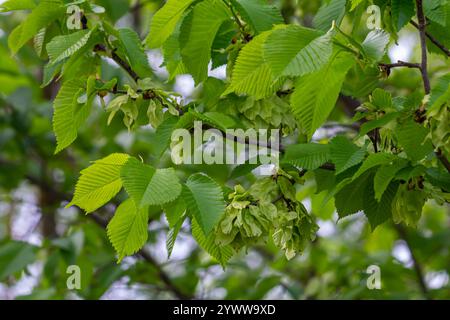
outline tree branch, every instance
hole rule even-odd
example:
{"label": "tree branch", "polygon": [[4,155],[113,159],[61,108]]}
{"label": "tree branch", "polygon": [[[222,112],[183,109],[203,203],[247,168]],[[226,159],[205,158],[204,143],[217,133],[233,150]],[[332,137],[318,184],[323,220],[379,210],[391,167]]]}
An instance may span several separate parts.
{"label": "tree branch", "polygon": [[438,148],[436,152],[435,150],[435,153],[437,157],[441,162],[450,174],[450,162],[443,153],[441,149]]}
{"label": "tree branch", "polygon": [[379,63],[378,65],[389,74],[391,69],[394,68],[402,67],[413,68],[421,69],[421,65],[417,63],[411,63],[398,60],[398,62],[396,63],[387,64],[383,63]]}
{"label": "tree branch", "polygon": [[[184,300],[188,300],[193,298],[192,296],[188,295],[183,292],[175,285],[167,274],[162,268],[154,259],[145,249],[141,249],[138,253],[138,255],[150,264],[155,268],[157,272],[159,277],[164,284],[167,290],[171,292],[179,299]],[[107,225],[108,225],[108,221],[100,216],[92,212],[89,216],[92,220],[100,226],[106,229]]]}
{"label": "tree branch", "polygon": [[[426,30],[425,33],[428,39],[436,46],[448,56],[450,57],[450,50],[447,48],[428,32]],[[411,20],[410,23],[415,27],[419,30],[419,26],[415,21]]]}
{"label": "tree branch", "polygon": [[415,271],[420,289],[423,295],[426,299],[430,299],[430,296],[429,291],[426,284],[422,266],[421,265],[415,255],[408,237],[407,232],[407,231],[403,226],[399,224],[394,225],[401,239],[404,240],[410,253],[413,264],[413,267]]}
{"label": "tree branch", "polygon": [[422,0],[416,0],[416,4],[418,23],[418,28],[420,37],[421,51],[421,66],[420,70],[421,70],[424,87],[425,93],[426,95],[430,94],[431,90],[429,78],[427,68],[427,56],[426,33],[426,20],[423,9],[423,5]]}

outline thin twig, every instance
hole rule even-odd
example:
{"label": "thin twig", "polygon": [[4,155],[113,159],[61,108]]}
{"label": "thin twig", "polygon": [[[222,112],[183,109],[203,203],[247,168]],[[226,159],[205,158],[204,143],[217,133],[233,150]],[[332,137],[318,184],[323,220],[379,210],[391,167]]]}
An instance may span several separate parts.
{"label": "thin twig", "polygon": [[[418,22],[417,27],[419,31],[421,48],[421,66],[420,68],[424,85],[425,94],[428,95],[431,91],[430,82],[427,67],[427,51],[426,36],[426,20],[423,9],[423,5],[422,0],[416,0],[416,5]],[[448,160],[443,153],[441,149],[438,148],[435,153],[437,157],[441,162],[450,174],[450,165]],[[418,111],[419,119],[422,118],[419,116],[425,113],[425,105],[422,105]]]}
{"label": "thin twig", "polygon": [[416,256],[414,252],[408,236],[407,231],[403,226],[399,224],[395,224],[395,227],[401,239],[404,240],[410,253],[411,258],[413,263],[413,267],[415,271],[421,292],[426,299],[430,299],[430,297],[428,289],[425,280],[423,269]]}
{"label": "thin twig", "polygon": [[430,82],[427,69],[427,55],[426,32],[426,20],[423,9],[423,5],[422,0],[416,0],[416,4],[418,23],[418,28],[420,37],[421,51],[421,66],[420,70],[421,70],[424,87],[425,93],[427,96],[431,91]]}
{"label": "thin twig", "polygon": [[[426,30],[425,33],[428,39],[436,46],[448,56],[450,57],[450,50],[447,48],[428,32]],[[415,27],[419,30],[419,26],[415,21],[411,20],[410,23]]]}
{"label": "thin twig", "polygon": [[379,63],[379,66],[384,69],[390,69],[400,67],[414,68],[421,69],[421,65],[417,63],[411,63],[398,60],[397,63],[386,64],[384,63]]}
{"label": "thin twig", "polygon": [[450,174],[450,162],[443,153],[441,149],[439,147],[436,152],[435,150],[435,153],[437,157],[441,162]]}
{"label": "thin twig", "polygon": [[[186,300],[194,298],[188,295],[183,292],[176,286],[174,284],[170,278],[167,274],[162,268],[146,250],[142,249],[138,253],[138,255],[150,264],[154,266],[157,272],[159,277],[164,284],[166,288],[170,291],[179,299]],[[97,214],[92,212],[89,216],[93,221],[103,228],[107,229],[108,221]]]}

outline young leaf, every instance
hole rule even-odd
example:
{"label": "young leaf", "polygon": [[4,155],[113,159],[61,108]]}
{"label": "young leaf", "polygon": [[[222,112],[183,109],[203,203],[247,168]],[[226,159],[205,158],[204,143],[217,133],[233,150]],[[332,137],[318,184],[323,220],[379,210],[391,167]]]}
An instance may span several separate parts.
{"label": "young leaf", "polygon": [[178,117],[169,117],[160,124],[156,130],[155,135],[155,156],[159,158],[166,150],[169,147],[172,133],[176,127],[178,122]]}
{"label": "young leaf", "polygon": [[19,10],[28,10],[33,9],[37,6],[34,0],[8,0],[1,4],[0,5],[0,12],[5,12]]}
{"label": "young leaf", "polygon": [[120,178],[120,171],[122,166],[126,163],[129,158],[127,154],[114,153],[100,160],[95,161],[91,166],[81,171],[81,175],[76,185],[74,197],[67,207],[75,205],[83,209],[88,213],[92,212],[105,204],[109,201],[119,192],[122,187],[122,182]]}
{"label": "young leaf", "polygon": [[330,141],[331,158],[332,162],[336,165],[336,175],[360,163],[364,158],[366,152],[365,148],[360,148],[343,136],[337,136]]}
{"label": "young leaf", "polygon": [[182,17],[187,8],[196,0],[168,0],[166,3],[153,17],[150,28],[150,33],[146,40],[148,47],[152,48],[156,48],[161,46],[169,37],[175,29],[177,24]]}
{"label": "young leaf", "polygon": [[364,212],[369,221],[372,231],[374,231],[377,226],[383,223],[392,217],[392,203],[393,201],[399,186],[397,182],[391,182],[379,201],[378,202],[375,198],[374,188],[372,183],[368,183],[365,190],[362,195],[363,200],[363,206]]}
{"label": "young leaf", "polygon": [[326,64],[330,58],[332,53],[332,38],[330,33],[324,34],[315,30],[293,25],[288,26],[288,27],[276,30],[270,34],[264,44],[264,57],[270,66],[275,79],[281,76],[299,76],[316,71]]}
{"label": "young leaf", "polygon": [[279,9],[275,6],[266,2],[268,1],[262,0],[232,0],[232,4],[236,7],[239,13],[247,23],[249,23],[254,32],[258,34],[264,31],[270,30],[275,25],[285,23]]}
{"label": "young leaf", "polygon": [[46,46],[48,54],[50,58],[50,64],[55,64],[73,55],[77,51],[86,45],[92,33],[92,30],[82,30],[75,32],[68,35],[58,36],[54,37]]}
{"label": "young leaf", "polygon": [[130,158],[121,170],[120,174],[125,189],[136,204],[138,208],[151,205],[162,205],[176,199],[181,194],[181,186],[173,168],[165,169],[155,169],[148,165],[146,165],[134,158]]}
{"label": "young leaf", "polygon": [[272,31],[266,31],[256,37],[245,46],[240,52],[233,70],[231,83],[228,89],[222,95],[226,95],[232,92],[251,95],[256,99],[261,99],[270,96],[275,91],[275,87],[273,83],[274,76],[268,63],[265,61],[263,53],[263,44]]}
{"label": "young leaf", "polygon": [[175,244],[176,239],[186,218],[186,215],[183,215],[177,222],[169,231],[167,235],[166,246],[166,248],[168,253],[168,257],[169,259],[171,255]]}
{"label": "young leaf", "polygon": [[370,59],[374,61],[378,61],[382,58],[385,53],[386,49],[390,39],[390,34],[385,31],[380,29],[375,30],[370,32],[362,43],[362,47],[366,56]]}
{"label": "young leaf", "polygon": [[54,108],[53,121],[53,130],[55,134],[57,142],[57,146],[55,150],[55,154],[61,151],[70,145],[77,137],[77,131],[82,122],[87,118],[87,109],[84,104],[78,103],[78,98],[84,90],[84,86],[86,85],[86,79],[71,79],[63,84],[54,101],[53,108]]}
{"label": "young leaf", "polygon": [[174,228],[175,226],[186,211],[186,204],[183,200],[182,197],[179,197],[174,201],[164,205],[164,211],[170,228]]}
{"label": "young leaf", "polygon": [[364,203],[363,198],[366,191],[366,187],[368,184],[372,184],[372,179],[373,175],[371,173],[367,172],[342,188],[335,196],[335,203],[336,209],[340,218],[356,213],[364,209]]}
{"label": "young leaf", "polygon": [[133,67],[133,69],[139,77],[144,78],[150,77],[152,74],[151,68],[150,68],[147,56],[144,50],[140,39],[138,35],[134,30],[128,28],[118,29],[118,37],[121,42],[130,63]]}
{"label": "young leaf", "polygon": [[305,169],[309,170],[313,170],[318,168],[329,160],[330,160],[330,147],[329,145],[313,143],[307,144],[301,144],[289,146],[286,151],[284,161],[288,162]]}
{"label": "young leaf", "polygon": [[65,8],[60,0],[42,0],[39,4],[22,23],[15,28],[11,33],[8,39],[8,44],[12,52],[15,53],[42,29],[60,17],[65,12]]}
{"label": "young leaf", "polygon": [[395,161],[389,165],[385,165],[379,168],[376,172],[374,179],[374,186],[375,198],[377,201],[381,201],[382,196],[386,190],[391,181],[395,178],[396,173],[402,169],[409,163],[405,160],[401,159],[402,160]]}
{"label": "young leaf", "polygon": [[23,272],[27,265],[32,264],[36,260],[36,256],[39,248],[30,244],[25,242],[14,241],[8,240],[10,241],[2,241],[2,244],[0,246],[0,281],[6,281],[7,277],[18,272]]}
{"label": "young leaf", "polygon": [[422,159],[433,151],[433,146],[431,142],[428,138],[429,131],[424,127],[411,120],[399,126],[397,132],[397,136],[399,143],[403,148],[406,153],[411,160],[416,161],[422,160]]}
{"label": "young leaf", "polygon": [[377,166],[383,165],[387,165],[393,162],[397,157],[394,154],[384,153],[381,152],[379,153],[370,154],[358,170],[353,177],[354,180],[368,170]]}
{"label": "young leaf", "polygon": [[127,199],[118,207],[113,217],[107,227],[107,234],[112,244],[118,255],[118,264],[126,255],[131,255],[139,251],[146,243],[148,236],[148,207],[138,209],[137,207],[132,199]]}
{"label": "young leaf", "polygon": [[184,64],[194,79],[196,84],[200,83],[206,79],[208,75],[208,66],[211,59],[211,48],[215,37],[219,29],[223,22],[230,18],[230,14],[228,9],[222,1],[216,0],[205,0],[195,6],[193,10],[192,24],[187,42],[181,51]]}
{"label": "young leaf", "polygon": [[299,122],[300,126],[310,139],[316,130],[325,122],[335,105],[344,79],[347,72],[354,63],[354,59],[350,55],[343,53],[339,53],[334,56],[326,66],[314,73],[306,75],[298,79],[295,86],[296,88],[291,97],[291,103],[294,114]]}
{"label": "young leaf", "polygon": [[385,115],[378,119],[368,121],[361,125],[360,130],[358,137],[361,137],[365,135],[371,131],[377,128],[380,128],[388,124],[394,120],[399,117],[400,113],[396,112],[392,112],[394,113],[389,113]]}
{"label": "young leaf", "polygon": [[192,234],[195,239],[200,247],[204,250],[211,256],[217,260],[224,268],[228,261],[233,255],[233,249],[229,245],[225,246],[220,246],[216,244],[215,239],[215,233],[209,233],[209,235],[205,236],[203,229],[200,225],[196,220],[197,219],[192,219],[191,224]]}
{"label": "young leaf", "polygon": [[400,31],[411,19],[415,14],[415,5],[414,0],[392,0],[391,5],[391,13],[393,22],[395,27],[397,31]]}
{"label": "young leaf", "polygon": [[322,5],[317,13],[314,17],[313,22],[313,26],[317,29],[324,31],[326,31],[330,29],[334,20],[338,26],[340,25],[345,13],[346,0],[332,0],[330,1],[325,1],[323,5]]}
{"label": "young leaf", "polygon": [[188,212],[198,221],[202,231],[205,235],[209,234],[220,219],[225,209],[225,202],[224,202],[222,190],[218,184],[208,176],[200,174],[195,174],[190,176],[186,183],[186,187],[183,190],[183,198],[185,201]]}

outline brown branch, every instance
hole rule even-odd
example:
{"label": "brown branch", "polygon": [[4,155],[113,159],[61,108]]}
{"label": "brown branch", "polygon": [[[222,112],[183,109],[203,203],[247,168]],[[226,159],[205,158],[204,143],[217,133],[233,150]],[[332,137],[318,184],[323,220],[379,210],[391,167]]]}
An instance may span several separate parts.
{"label": "brown branch", "polygon": [[[424,85],[425,94],[427,95],[431,93],[430,82],[427,67],[427,49],[426,36],[427,38],[426,29],[426,20],[423,9],[423,4],[422,0],[416,0],[416,5],[418,22],[417,27],[419,31],[420,38],[421,52],[421,64],[420,68]],[[437,157],[441,162],[450,174],[450,165],[448,160],[443,153],[439,147],[435,153]],[[418,119],[422,119],[421,115],[425,113],[425,105],[422,105],[419,109],[416,114],[418,114]]]}
{"label": "brown branch", "polygon": [[447,170],[450,174],[450,162],[446,157],[440,148],[438,148],[436,152],[435,150],[435,154],[437,157]]}
{"label": "brown branch", "polygon": [[[431,42],[448,56],[450,57],[450,50],[447,48],[428,32],[426,30],[425,33],[427,37]],[[415,27],[419,30],[419,26],[415,21],[411,20],[410,23]]]}
{"label": "brown branch", "polygon": [[[189,300],[195,297],[188,295],[183,292],[175,285],[167,274],[162,268],[146,250],[142,249],[138,253],[138,255],[150,264],[155,267],[159,277],[164,284],[167,290],[171,292],[179,299],[184,300]],[[106,229],[107,225],[108,225],[108,221],[97,214],[93,213],[89,215],[92,220],[100,226]]]}
{"label": "brown branch", "polygon": [[404,225],[396,224],[394,225],[401,239],[404,240],[410,253],[413,264],[413,268],[414,268],[420,289],[423,295],[426,299],[430,299],[430,295],[425,280],[423,269],[416,256],[414,252],[408,236],[407,231],[403,226]]}
{"label": "brown branch", "polygon": [[119,65],[131,76],[133,80],[137,82],[139,80],[139,76],[137,74],[131,67],[128,63],[119,56],[117,55],[116,50],[112,50],[111,53],[111,58]]}
{"label": "brown branch", "polygon": [[421,65],[417,63],[411,63],[398,60],[398,62],[396,63],[387,64],[383,63],[379,63],[379,65],[382,69],[390,72],[390,69],[400,67],[414,68],[421,69]]}
{"label": "brown branch", "polygon": [[109,51],[104,45],[100,44],[97,44],[94,48],[94,52],[102,52],[106,54],[128,73],[132,79],[136,82],[140,79],[136,72],[133,70],[131,66],[116,53],[116,49],[112,48]]}
{"label": "brown branch", "polygon": [[427,96],[431,91],[430,82],[427,69],[427,55],[426,32],[426,20],[423,9],[423,5],[422,0],[416,0],[416,4],[418,23],[418,28],[420,37],[421,51],[421,66],[420,70],[421,70],[424,87],[425,93]]}

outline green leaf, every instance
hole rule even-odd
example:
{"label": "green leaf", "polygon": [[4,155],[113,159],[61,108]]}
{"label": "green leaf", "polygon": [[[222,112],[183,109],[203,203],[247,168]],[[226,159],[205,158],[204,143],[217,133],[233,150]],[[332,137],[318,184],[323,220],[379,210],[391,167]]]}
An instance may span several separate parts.
{"label": "green leaf", "polygon": [[205,80],[208,76],[208,66],[211,59],[211,48],[217,33],[223,22],[230,18],[230,14],[228,9],[222,1],[216,0],[205,0],[195,6],[193,10],[192,24],[187,41],[181,52],[184,64],[194,79],[196,84]]}
{"label": "green leaf", "polygon": [[368,184],[372,184],[373,173],[367,172],[342,188],[335,196],[335,203],[336,209],[340,218],[342,218],[360,211],[364,209],[364,203],[363,198],[366,192],[366,187]]}
{"label": "green leaf", "polygon": [[431,94],[430,102],[430,106],[427,110],[427,115],[430,117],[437,117],[436,113],[438,113],[441,108],[445,105],[450,105],[450,74],[447,74],[439,79],[432,89]]}
{"label": "green leaf", "polygon": [[2,281],[11,275],[24,270],[27,266],[35,261],[38,248],[27,243],[23,242],[14,241],[10,241],[0,246],[0,281]]}
{"label": "green leaf", "polygon": [[170,145],[171,137],[173,131],[176,127],[178,122],[178,117],[169,117],[162,122],[158,127],[155,132],[155,157],[160,158]]}
{"label": "green leaf", "polygon": [[128,161],[129,157],[127,154],[115,153],[94,162],[91,166],[81,171],[81,175],[76,185],[75,192],[73,199],[66,207],[76,205],[89,213],[94,211],[108,202],[119,192],[122,187],[122,182],[120,178],[120,171],[123,165]]}
{"label": "green leaf", "polygon": [[380,201],[375,200],[375,195],[374,188],[372,183],[368,183],[364,192],[363,193],[363,202],[364,212],[370,223],[373,232],[377,226],[385,222],[392,217],[392,203],[398,189],[398,182],[394,182],[389,184],[388,188],[386,190],[383,194]]}
{"label": "green leaf", "polygon": [[360,131],[358,137],[361,137],[365,135],[373,130],[377,128],[380,128],[388,124],[394,120],[399,117],[400,113],[396,112],[394,112],[385,115],[378,119],[372,120],[366,122],[361,126]]}
{"label": "green leaf", "polygon": [[135,202],[137,207],[140,208],[151,205],[162,205],[176,199],[181,194],[181,186],[173,168],[165,169],[155,169],[148,165],[146,165],[134,158],[130,158],[121,170],[120,175],[125,189],[130,196]]}
{"label": "green leaf", "polygon": [[426,171],[426,176],[427,180],[431,182],[434,185],[448,192],[450,192],[450,175],[446,172],[441,171],[437,168],[428,168]]}
{"label": "green leaf", "polygon": [[183,215],[177,222],[169,231],[167,235],[166,246],[166,247],[168,254],[168,259],[169,259],[172,253],[175,243],[177,237],[186,218],[186,215]]}
{"label": "green leaf", "polygon": [[323,5],[319,9],[313,20],[313,24],[314,28],[325,31],[330,29],[334,20],[339,26],[345,14],[346,0],[332,0],[330,1],[325,1]]}
{"label": "green leaf", "polygon": [[[415,14],[415,5],[414,0],[391,0],[391,13],[393,22],[395,27],[397,31],[401,30],[411,19]],[[424,1],[425,3],[428,1]]]}
{"label": "green leaf", "polygon": [[325,163],[330,160],[330,147],[329,145],[313,143],[304,144],[292,145],[287,148],[285,156],[284,161],[288,162],[305,169],[309,170],[313,170],[318,168]]}
{"label": "green leaf", "polygon": [[314,170],[314,174],[316,183],[316,194],[320,193],[323,191],[327,190],[331,190],[334,186],[336,182],[336,177],[333,171],[319,168],[319,169]]}
{"label": "green leaf", "polygon": [[42,0],[39,4],[22,23],[15,28],[11,33],[8,39],[8,44],[13,53],[15,53],[42,29],[60,17],[64,12],[65,8],[60,0]]}
{"label": "green leaf", "polygon": [[180,42],[179,37],[180,39],[180,30],[181,24],[168,39],[167,39],[162,48],[164,56],[164,65],[169,73],[169,81],[173,80],[176,76],[180,74],[184,74],[188,73],[184,64],[182,60],[181,53]]}
{"label": "green leaf", "polygon": [[54,101],[53,108],[54,108],[53,121],[53,130],[56,136],[57,146],[55,150],[55,154],[61,151],[70,145],[76,139],[78,134],[77,132],[79,127],[87,118],[89,110],[89,106],[78,102],[78,99],[85,90],[86,83],[86,79],[71,79],[64,83],[58,93]]}
{"label": "green leaf", "polygon": [[186,211],[186,204],[182,198],[183,197],[179,197],[174,201],[164,205],[164,211],[170,228],[174,228],[181,218]]}
{"label": "green leaf", "polygon": [[322,67],[329,61],[332,53],[332,38],[330,33],[324,34],[315,30],[293,25],[289,25],[288,27],[276,30],[270,34],[264,44],[264,57],[270,66],[275,79],[281,76],[299,76],[319,70]]}
{"label": "green leaf", "polygon": [[190,176],[186,183],[186,188],[183,188],[183,198],[185,201],[188,212],[197,220],[200,225],[202,231],[206,236],[211,232],[220,219],[225,209],[225,202],[224,202],[222,190],[218,184],[208,176],[201,174],[195,174]]}
{"label": "green leaf", "polygon": [[444,0],[429,0],[423,2],[423,7],[426,18],[441,25],[442,26],[448,26],[446,23],[447,13],[445,5],[447,4],[448,6],[448,1]]}
{"label": "green leaf", "polygon": [[385,31],[381,29],[377,29],[370,32],[362,43],[362,47],[366,56],[373,61],[377,61],[381,60],[384,55],[386,51],[386,48],[390,40],[390,34]]}
{"label": "green leaf", "polygon": [[34,0],[8,0],[1,4],[0,5],[0,12],[5,12],[19,10],[28,10],[33,9],[37,6]]}
{"label": "green leaf", "polygon": [[118,255],[118,264],[126,255],[131,255],[139,251],[146,243],[148,236],[148,207],[138,209],[133,200],[131,199],[127,199],[118,207],[113,217],[107,227],[107,234],[112,244]]}
{"label": "green leaf", "polygon": [[75,32],[68,35],[58,36],[54,37],[46,46],[48,54],[50,58],[50,64],[55,64],[71,56],[76,52],[86,45],[92,33],[92,30],[82,30]]}
{"label": "green leaf", "polygon": [[148,47],[152,48],[156,48],[161,46],[169,37],[175,29],[178,23],[183,16],[184,13],[190,6],[195,0],[168,0],[166,3],[153,17],[150,28],[150,33],[146,40]]}
{"label": "green leaf", "polygon": [[134,70],[140,78],[146,78],[151,76],[152,74],[151,68],[150,68],[147,56],[145,52],[140,39],[137,33],[133,30],[128,28],[118,29],[118,37],[121,42],[129,61]]}
{"label": "green leaf", "polygon": [[299,122],[300,126],[310,139],[314,133],[327,119],[334,107],[340,92],[343,82],[348,71],[355,62],[351,55],[340,53],[333,56],[327,65],[315,73],[309,74],[298,79],[295,86],[296,88],[291,97],[291,105],[295,116]]}
{"label": "green leaf", "polygon": [[230,175],[230,179],[235,179],[246,175],[251,173],[254,169],[255,169],[262,165],[259,163],[253,164],[248,161],[248,163],[246,163],[238,165],[234,168],[233,169]]}
{"label": "green leaf", "polygon": [[357,146],[343,136],[337,136],[330,141],[331,160],[336,165],[336,175],[360,163],[364,158],[366,150]]}
{"label": "green leaf", "polygon": [[377,166],[390,164],[397,158],[395,155],[381,152],[379,153],[370,154],[358,170],[353,177],[354,180],[368,170]]}
{"label": "green leaf", "polygon": [[264,31],[270,30],[275,25],[285,23],[279,9],[275,5],[269,4],[264,0],[232,0],[233,5],[237,8],[237,10],[242,17],[251,27],[255,33],[260,33]]}
{"label": "green leaf", "polygon": [[364,2],[364,0],[351,0],[351,6],[350,11],[352,11],[357,8],[360,4]]}
{"label": "green leaf", "polygon": [[396,131],[399,144],[401,145],[408,156],[411,160],[416,161],[421,160],[428,155],[433,151],[433,146],[431,142],[428,138],[428,129],[418,124],[412,120],[411,120],[399,126],[397,131]]}
{"label": "green leaf", "polygon": [[220,246],[216,244],[215,238],[215,234],[211,232],[209,235],[205,236],[203,229],[200,225],[196,220],[197,219],[192,219],[191,227],[192,229],[192,234],[195,239],[200,247],[204,250],[211,256],[217,260],[224,268],[228,261],[233,255],[233,250],[229,245],[225,246]]}
{"label": "green leaf", "polygon": [[[438,19],[434,14],[432,17],[435,20],[441,20],[445,15],[445,23],[428,20],[427,28],[427,32],[432,35],[436,39],[443,45],[447,48],[450,48],[450,35],[448,31],[448,26],[450,26],[450,2],[444,3],[436,9],[443,11],[438,15],[442,17]],[[428,48],[430,52],[442,54],[448,57],[445,53],[434,44],[428,40]],[[429,1],[424,1],[424,8],[426,13],[428,5],[425,3],[430,2],[430,7],[434,7],[437,0]]]}
{"label": "green leaf", "polygon": [[224,131],[228,129],[235,128],[236,128],[236,122],[234,119],[227,115],[219,112],[207,112],[201,113],[194,110],[190,110],[191,113],[198,119],[204,122],[213,126],[214,127]]}
{"label": "green leaf", "polygon": [[393,107],[393,102],[391,93],[383,89],[377,88],[372,92],[372,93],[370,97],[371,103],[381,110],[386,111]]}
{"label": "green leaf", "polygon": [[402,159],[398,159],[400,160],[395,161],[391,164],[380,167],[376,172],[374,179],[374,186],[375,198],[377,201],[381,201],[382,196],[386,190],[391,181],[395,178],[396,174],[407,165],[407,161]]}
{"label": "green leaf", "polygon": [[263,44],[272,31],[266,31],[257,36],[244,47],[240,52],[233,70],[231,83],[227,90],[222,95],[226,95],[232,92],[251,95],[256,99],[260,99],[268,97],[272,95],[276,89],[276,88],[273,82],[274,76],[268,63],[265,61],[263,53]]}

